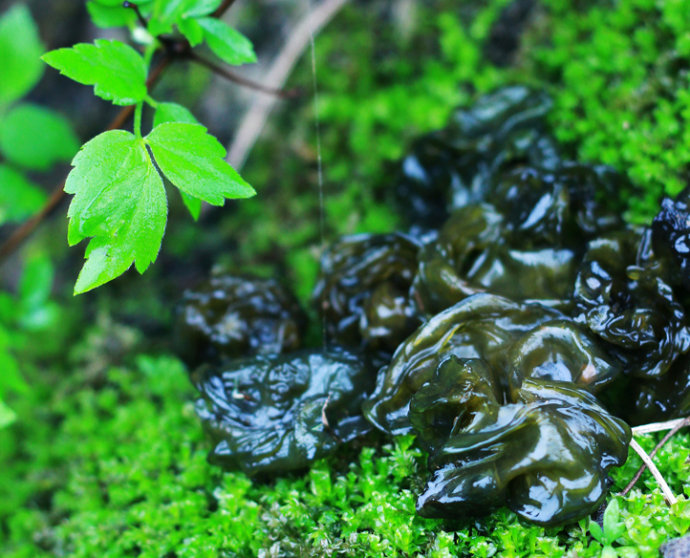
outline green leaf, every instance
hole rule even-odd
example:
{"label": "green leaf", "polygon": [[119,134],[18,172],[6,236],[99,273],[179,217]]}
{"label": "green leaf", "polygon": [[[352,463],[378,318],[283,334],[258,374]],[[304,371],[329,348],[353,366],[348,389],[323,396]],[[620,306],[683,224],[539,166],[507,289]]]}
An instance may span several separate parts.
{"label": "green leaf", "polygon": [[70,48],[64,48],[47,52],[42,58],[45,62],[73,80],[86,85],[94,85],[95,94],[118,105],[128,105],[135,104],[143,100],[147,94],[146,79],[147,72],[143,58],[136,50],[120,41],[97,39],[94,44],[80,43]]}
{"label": "green leaf", "polygon": [[191,196],[183,191],[180,192],[183,202],[192,216],[195,221],[199,218],[201,212],[202,202],[200,199]]}
{"label": "green leaf", "polygon": [[195,18],[184,18],[179,20],[177,25],[179,30],[189,42],[192,47],[197,46],[203,42],[204,35],[204,31]]}
{"label": "green leaf", "polygon": [[16,414],[0,399],[0,428],[6,427],[13,423],[16,419]]}
{"label": "green leaf", "polygon": [[25,178],[22,174],[7,166],[0,164],[0,225],[4,223],[20,221],[37,212],[42,206],[46,199],[45,193],[37,186]]}
{"label": "green leaf", "polygon": [[[149,26],[149,32],[154,35],[158,35],[172,32],[172,27],[176,24],[182,33],[187,37],[187,31],[193,27],[187,23],[197,17],[204,16],[211,13],[221,4],[222,0],[157,0]],[[199,41],[190,41],[193,45],[198,43]],[[193,32],[193,37],[197,35]]]}
{"label": "green leaf", "polygon": [[71,246],[87,237],[101,235],[113,235],[126,225],[137,202],[137,197],[132,195],[147,178],[149,170],[148,155],[142,142],[129,132],[120,130],[102,133],[86,143],[75,157],[72,163],[74,167],[68,176],[65,186],[65,192],[75,195],[68,210],[69,224],[68,237]]}
{"label": "green leaf", "polygon": [[148,31],[155,36],[171,33],[173,26],[183,13],[195,0],[156,0],[154,5],[153,14],[149,22]]}
{"label": "green leaf", "polygon": [[182,14],[184,18],[194,18],[203,16],[213,13],[221,4],[223,0],[195,0],[186,8]]}
{"label": "green leaf", "polygon": [[225,198],[246,198],[255,195],[255,191],[224,159],[226,152],[216,138],[206,133],[206,129],[201,125],[182,123],[163,123],[153,129],[146,139],[150,146],[158,166],[171,183],[185,193],[214,205],[223,205]]}
{"label": "green leaf", "polygon": [[200,124],[194,116],[185,106],[176,103],[166,102],[164,103],[159,103],[157,106],[154,114],[153,123],[154,128],[163,123],[170,122],[179,122],[183,123]]}
{"label": "green leaf", "polygon": [[143,273],[156,258],[160,248],[167,218],[167,200],[162,180],[149,156],[143,141],[126,131],[116,130],[100,134],[85,144],[73,161],[74,168],[68,177],[65,187],[66,192],[75,194],[68,212],[70,219],[68,239],[72,245],[87,237],[92,236],[86,251],[86,262],[75,285],[75,295],[97,287],[124,273],[134,263],[138,272]]}
{"label": "green leaf", "polygon": [[89,1],[86,6],[92,21],[97,27],[104,28],[108,28],[124,26],[130,26],[135,23],[137,18],[135,12],[131,9],[123,8],[121,5],[117,6],[107,6],[95,1]]}
{"label": "green leaf", "polygon": [[[122,0],[88,0],[87,7],[92,20],[96,26],[103,28],[126,26],[130,27],[134,25],[137,20],[136,14],[133,9],[124,8]],[[139,5],[143,15],[147,15],[151,10],[152,0],[130,0],[135,4]]]}
{"label": "green leaf", "polygon": [[251,41],[239,32],[235,30],[219,19],[207,17],[197,19],[199,25],[203,28],[206,41],[210,49],[220,58],[227,63],[233,65],[256,62],[257,59]]}
{"label": "green leaf", "polygon": [[16,164],[32,169],[45,170],[52,166],[55,162],[68,160],[73,157],[79,147],[79,142],[74,133],[68,120],[54,111],[31,104],[19,104],[11,109],[9,113],[0,121],[0,148],[7,159]]}
{"label": "green leaf", "polygon": [[2,66],[0,82],[0,107],[7,105],[20,98],[30,90],[39,80],[43,72],[43,66],[39,60],[44,48],[39,38],[37,28],[27,7],[23,5],[16,5],[4,14],[0,20],[0,59]]}
{"label": "green leaf", "polygon": [[589,524],[589,531],[591,536],[597,541],[603,544],[604,538],[602,529],[600,525],[593,520],[590,519]]}
{"label": "green leaf", "polygon": [[54,267],[46,252],[34,252],[27,258],[19,284],[19,304],[17,320],[21,327],[29,331],[39,331],[57,323],[59,312],[57,305],[50,300],[54,278]]}
{"label": "green leaf", "polygon": [[11,352],[12,340],[7,330],[0,326],[0,370],[2,370],[0,377],[0,397],[9,390],[25,394],[28,390],[28,386],[20,374],[19,367],[17,361]]}
{"label": "green leaf", "polygon": [[149,164],[148,174],[137,195],[137,202],[131,213],[131,220],[122,229],[112,236],[101,236],[93,238],[89,243],[85,256],[87,260],[78,278],[75,288],[76,295],[93,289],[119,276],[129,269],[133,262],[139,273],[143,273],[156,259],[160,249],[167,219],[167,201],[162,181],[153,165]]}
{"label": "green leaf", "polygon": [[624,523],[620,518],[620,506],[618,500],[612,499],[605,509],[603,517],[603,533],[605,544],[612,544],[625,533],[626,527]]}

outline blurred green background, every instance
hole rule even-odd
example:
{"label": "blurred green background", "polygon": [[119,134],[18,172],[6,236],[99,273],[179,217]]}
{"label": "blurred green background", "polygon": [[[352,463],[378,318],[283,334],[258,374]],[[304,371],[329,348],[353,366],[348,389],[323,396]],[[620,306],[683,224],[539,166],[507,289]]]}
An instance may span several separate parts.
{"label": "blurred green background", "polygon": [[[192,223],[178,198],[171,197],[170,220],[159,261],[142,277],[133,272],[98,290],[75,298],[70,293],[82,260],[82,248],[67,249],[65,204],[0,269],[0,372],[15,382],[3,398],[16,415],[15,422],[0,431],[0,556],[179,556],[656,556],[661,543],[690,529],[688,490],[690,438],[680,434],[659,455],[662,470],[676,494],[687,494],[669,511],[648,475],[627,498],[618,498],[602,534],[587,519],[565,528],[545,529],[524,524],[506,510],[469,524],[447,524],[414,516],[414,494],[423,474],[423,456],[404,438],[382,448],[345,451],[307,473],[255,484],[240,473],[225,474],[205,462],[207,446],[193,410],[194,391],[170,344],[173,310],[183,290],[201,281],[213,268],[283,277],[307,307],[322,245],[345,233],[391,231],[400,225],[392,200],[397,164],[415,136],[442,127],[453,109],[502,84],[523,83],[548,90],[555,103],[550,119],[555,134],[572,159],[603,162],[629,174],[636,189],[619,193],[631,222],[645,223],[655,214],[661,194],[676,194],[686,185],[690,159],[690,10],[687,0],[423,0],[350,0],[315,39],[318,100],[314,103],[311,52],[304,52],[285,86],[303,91],[297,99],[279,101],[242,171],[259,195],[204,212],[199,224]],[[228,146],[246,111],[259,94],[211,75],[207,70],[184,62],[167,72],[155,90],[156,98],[183,102]],[[253,40],[260,62],[239,72],[260,81],[300,20],[309,15],[310,2],[237,0],[226,19]],[[27,99],[65,114],[83,142],[104,129],[117,110],[92,96],[91,91],[48,70]],[[121,33],[94,28],[81,1],[27,1],[46,50]],[[70,168],[63,163],[31,176],[48,194]],[[320,220],[315,107],[319,122],[324,184],[323,235]],[[620,489],[640,462],[633,456],[615,478]],[[0,243],[17,225],[10,222],[0,228]],[[20,2],[0,0],[0,15]],[[641,444],[652,447],[656,438],[647,435]]]}

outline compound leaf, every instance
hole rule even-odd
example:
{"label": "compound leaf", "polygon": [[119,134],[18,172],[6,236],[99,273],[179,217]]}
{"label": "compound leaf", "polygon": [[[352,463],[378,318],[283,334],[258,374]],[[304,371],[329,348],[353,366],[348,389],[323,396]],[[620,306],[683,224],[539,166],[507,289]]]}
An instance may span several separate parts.
{"label": "compound leaf", "polygon": [[147,72],[143,58],[136,50],[120,41],[97,39],[94,44],[80,43],[73,47],[54,50],[43,55],[42,60],[68,77],[82,84],[93,85],[95,94],[118,105],[131,105],[143,100],[147,93],[146,80]]}
{"label": "compound leaf", "polygon": [[93,237],[86,250],[86,262],[75,285],[75,294],[85,292],[103,284],[122,274],[134,263],[138,272],[143,273],[156,258],[160,248],[167,218],[167,200],[162,180],[150,158],[143,141],[126,131],[116,130],[100,134],[85,144],[73,161],[74,168],[66,180],[65,191],[75,195],[68,211],[70,219],[68,239],[72,245],[87,237]]}
{"label": "compound leaf", "polygon": [[146,138],[150,146],[157,164],[163,173],[173,185],[191,196],[215,205],[223,205],[225,198],[246,198],[255,195],[255,191],[224,159],[226,152],[216,138],[208,134],[203,126],[197,124],[181,123],[164,123],[157,126]]}
{"label": "compound leaf", "polygon": [[46,170],[56,162],[70,159],[79,147],[79,142],[74,133],[68,120],[51,110],[32,104],[19,104],[11,109],[0,122],[0,148],[7,159],[18,165],[33,169]]}
{"label": "compound leaf", "polygon": [[159,253],[167,218],[167,201],[163,183],[154,166],[149,162],[149,167],[143,183],[139,185],[139,191],[135,193],[136,201],[130,215],[130,220],[121,229],[111,236],[97,236],[90,241],[85,254],[86,260],[75,286],[75,294],[79,294],[95,288],[119,276],[129,269],[133,262],[139,273],[143,273],[156,258]]}
{"label": "compound leaf", "polygon": [[0,20],[0,59],[2,66],[0,82],[0,106],[7,105],[20,98],[31,89],[39,80],[43,72],[43,66],[39,60],[44,48],[39,38],[37,28],[27,7],[23,5],[17,5],[5,13]]}
{"label": "compound leaf", "polygon": [[203,29],[206,41],[210,49],[220,58],[225,62],[232,65],[240,65],[246,63],[256,62],[257,59],[251,41],[239,32],[232,28],[222,21],[218,19],[209,17],[203,17],[196,20]]}
{"label": "compound leaf", "polygon": [[46,195],[42,190],[27,179],[19,172],[5,165],[0,164],[0,225],[9,222],[20,221],[33,214],[39,210],[46,200]]}

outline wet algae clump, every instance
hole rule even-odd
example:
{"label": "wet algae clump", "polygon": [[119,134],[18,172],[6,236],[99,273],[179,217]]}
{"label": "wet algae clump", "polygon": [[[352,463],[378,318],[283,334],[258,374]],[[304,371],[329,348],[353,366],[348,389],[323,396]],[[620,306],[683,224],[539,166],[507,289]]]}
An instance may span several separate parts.
{"label": "wet algae clump", "polygon": [[332,451],[338,444],[349,441],[371,429],[361,416],[360,408],[370,383],[368,371],[361,360],[349,352],[332,350],[327,352],[302,351],[286,355],[259,356],[235,361],[221,368],[201,367],[193,373],[192,380],[203,397],[197,404],[197,411],[216,446],[210,456],[212,462],[231,469],[240,469],[249,474],[278,473],[299,469]]}
{"label": "wet algae clump", "polygon": [[413,303],[410,290],[418,265],[419,241],[408,235],[393,233],[376,235],[359,235],[344,237],[332,245],[322,257],[320,277],[313,295],[313,299],[325,321],[329,341],[348,345],[371,351],[384,351],[390,355],[397,347],[422,321]]}
{"label": "wet algae clump", "polygon": [[[322,318],[326,336],[323,349],[299,351],[300,335],[287,336],[302,324],[292,296],[232,282],[235,302],[212,303],[214,289],[187,295],[184,335],[195,339],[196,354],[212,362],[193,371],[192,378],[202,396],[197,410],[214,442],[211,460],[227,468],[242,469],[251,474],[276,473],[298,469],[365,433],[370,425],[387,435],[414,434],[418,445],[428,453],[429,477],[416,502],[419,514],[437,517],[473,517],[505,504],[523,518],[544,525],[573,521],[593,512],[606,497],[610,470],[625,463],[631,433],[628,425],[690,414],[690,328],[687,317],[690,301],[690,192],[664,201],[652,227],[631,228],[621,220],[619,208],[609,205],[628,179],[608,167],[565,161],[549,134],[545,119],[551,104],[546,95],[517,85],[491,93],[469,108],[457,111],[446,128],[418,139],[402,162],[395,192],[409,225],[409,232],[343,237],[325,251],[313,301]],[[242,321],[242,343],[226,351],[215,340],[229,313]]]}
{"label": "wet algae clump", "polygon": [[504,397],[493,383],[492,372],[482,360],[450,357],[439,366],[433,378],[419,389],[412,398],[409,415],[419,442],[428,449],[431,475],[417,503],[417,511],[425,516],[472,515],[506,504],[520,516],[540,524],[560,523],[577,518],[596,509],[610,484],[607,474],[610,467],[622,464],[626,460],[630,429],[623,421],[608,414],[588,391],[564,382],[528,379]]}
{"label": "wet algae clump", "polygon": [[196,289],[186,291],[177,311],[176,333],[178,350],[188,365],[193,367],[206,363],[218,363],[242,356],[279,353],[298,349],[301,345],[307,322],[306,316],[293,294],[275,280],[224,274],[214,276]]}

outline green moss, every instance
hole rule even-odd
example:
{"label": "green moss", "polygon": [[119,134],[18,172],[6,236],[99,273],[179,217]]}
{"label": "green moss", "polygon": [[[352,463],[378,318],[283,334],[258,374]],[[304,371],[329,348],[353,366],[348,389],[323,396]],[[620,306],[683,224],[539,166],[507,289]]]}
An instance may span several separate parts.
{"label": "green moss", "polygon": [[[21,421],[0,434],[0,533],[3,556],[152,556],[271,556],[533,556],[599,556],[606,545],[621,555],[655,556],[661,543],[690,530],[690,502],[684,497],[670,511],[648,473],[627,498],[611,497],[619,506],[600,529],[590,518],[564,528],[543,528],[521,522],[506,508],[478,521],[448,523],[414,515],[415,496],[422,482],[424,456],[407,436],[379,448],[364,447],[318,462],[310,471],[265,483],[253,482],[241,473],[224,473],[206,463],[207,444],[193,411],[193,392],[182,365],[175,358],[139,356],[134,367],[111,367],[96,384],[78,384],[74,378],[62,380],[52,389],[36,390],[32,400],[17,406]],[[685,462],[690,454],[690,436],[678,434],[658,456],[661,469],[675,493],[682,494],[690,475]],[[619,490],[640,464],[634,455],[614,476]],[[640,442],[649,450],[659,436],[644,436]]]}
{"label": "green moss", "polygon": [[[55,356],[21,355],[23,374],[31,390],[8,400],[19,420],[0,434],[0,554],[10,557],[71,556],[360,556],[655,556],[664,540],[687,533],[690,528],[689,434],[678,434],[655,458],[675,494],[686,495],[669,511],[649,472],[627,497],[614,496],[602,528],[589,518],[564,528],[546,529],[523,523],[505,508],[478,521],[448,523],[416,517],[413,498],[421,485],[424,457],[406,437],[374,449],[365,447],[318,463],[310,471],[261,484],[236,473],[224,473],[206,463],[207,444],[193,411],[193,390],[179,361],[169,356],[137,357],[133,366],[113,366],[116,356],[131,355],[141,334],[109,324],[107,317],[73,349],[66,366]],[[442,126],[455,104],[469,104],[476,94],[509,82],[525,82],[549,88],[556,102],[551,121],[558,139],[568,144],[573,157],[607,162],[629,173],[638,189],[623,193],[632,220],[649,220],[662,193],[674,193],[684,186],[690,161],[689,14],[685,0],[606,2],[545,0],[533,20],[515,67],[504,70],[490,66],[481,53],[492,23],[507,1],[473,2],[458,15],[457,2],[439,0],[432,3],[418,2],[413,24],[387,19],[371,33],[371,13],[354,5],[345,9],[317,41],[325,194],[325,241],[340,233],[392,230],[399,222],[389,202],[393,161],[405,152],[413,136]],[[256,147],[246,173],[259,192],[258,198],[237,204],[227,220],[212,226],[213,247],[224,250],[223,237],[235,247],[216,256],[229,269],[285,270],[305,302],[312,290],[321,240],[311,106],[310,96],[277,115],[267,138]],[[621,490],[641,462],[634,454],[616,474],[614,492]],[[295,73],[293,85],[311,83],[310,61],[305,59]],[[649,451],[660,436],[643,436],[640,443]],[[64,333],[41,333],[66,346]]]}
{"label": "green moss", "polygon": [[593,3],[582,9],[575,9],[575,3],[548,0],[524,47],[523,70],[545,82],[553,90],[555,105],[551,117],[558,139],[575,145],[575,154],[580,160],[600,161],[627,172],[638,189],[620,193],[629,205],[629,219],[645,223],[656,213],[659,197],[664,193],[674,196],[686,185],[690,160],[690,42],[687,31],[690,25],[690,13],[682,0],[659,2],[647,0]]}

